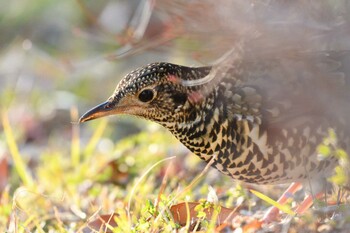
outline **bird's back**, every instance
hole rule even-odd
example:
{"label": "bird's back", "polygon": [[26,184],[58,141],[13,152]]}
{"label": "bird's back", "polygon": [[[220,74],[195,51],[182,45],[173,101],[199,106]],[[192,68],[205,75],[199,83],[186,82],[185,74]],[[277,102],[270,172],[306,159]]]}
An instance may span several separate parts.
{"label": "bird's back", "polygon": [[214,155],[215,159],[213,166],[236,179],[251,183],[284,183],[322,176],[328,176],[336,164],[336,160],[333,156],[321,160],[317,155],[317,146],[328,136],[330,128],[336,132],[338,147],[347,150],[350,144],[349,129],[348,123],[350,107],[349,83],[349,52],[324,52],[315,54],[311,53],[287,54],[277,57],[264,55],[264,59],[250,54],[243,54],[235,60],[230,68],[223,68],[219,65],[211,70],[216,74],[214,86],[209,82],[197,91],[205,93],[205,98],[189,107],[188,111],[197,112],[191,116],[198,120],[188,129],[173,129],[172,132],[191,150],[208,162]]}

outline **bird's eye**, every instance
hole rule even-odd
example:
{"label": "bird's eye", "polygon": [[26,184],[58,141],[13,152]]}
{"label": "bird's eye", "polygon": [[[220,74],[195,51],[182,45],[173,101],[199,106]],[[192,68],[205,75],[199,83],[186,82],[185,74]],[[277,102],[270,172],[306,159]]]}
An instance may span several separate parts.
{"label": "bird's eye", "polygon": [[144,89],[146,90],[141,91],[138,96],[139,100],[143,102],[147,102],[151,101],[154,97],[154,93],[153,90],[148,89]]}

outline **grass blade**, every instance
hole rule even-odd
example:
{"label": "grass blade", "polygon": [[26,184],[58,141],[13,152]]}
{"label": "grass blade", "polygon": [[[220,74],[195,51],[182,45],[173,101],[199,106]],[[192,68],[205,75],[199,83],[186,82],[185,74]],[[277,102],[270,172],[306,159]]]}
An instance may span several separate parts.
{"label": "grass blade", "polygon": [[87,157],[87,156],[92,154],[92,152],[96,147],[96,146],[100,140],[106,128],[108,121],[108,119],[101,119],[99,124],[97,128],[95,129],[93,134],[86,147],[84,151],[84,156]]}
{"label": "grass blade", "polygon": [[[79,129],[79,125],[75,124],[73,124],[72,127],[72,134],[71,153],[71,158],[73,166],[76,167],[79,165],[80,161],[80,146]],[[74,107],[72,108],[71,109],[71,118],[73,122],[77,122],[78,120],[78,110]]]}
{"label": "grass blade", "polygon": [[271,205],[275,206],[277,208],[285,213],[289,214],[290,215],[294,216],[295,214],[287,205],[283,205],[279,203],[267,196],[259,192],[254,190],[250,190],[254,195],[263,200]]}
{"label": "grass blade", "polygon": [[8,146],[17,172],[24,185],[28,187],[33,187],[34,183],[32,178],[30,174],[26,171],[26,167],[25,163],[22,158],[22,157],[19,152],[16,142],[14,138],[13,132],[6,112],[2,112],[2,123],[4,130],[5,135],[7,144]]}

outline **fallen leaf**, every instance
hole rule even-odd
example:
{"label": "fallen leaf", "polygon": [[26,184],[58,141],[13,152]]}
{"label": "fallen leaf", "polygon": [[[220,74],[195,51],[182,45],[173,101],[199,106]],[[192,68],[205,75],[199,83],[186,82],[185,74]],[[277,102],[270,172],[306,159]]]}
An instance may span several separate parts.
{"label": "fallen leaf", "polygon": [[[196,202],[184,202],[176,205],[173,205],[170,209],[171,212],[174,218],[175,222],[182,226],[186,225],[188,219],[192,222],[198,220],[197,213],[196,209],[194,208],[202,203]],[[221,210],[217,217],[217,225],[220,225],[226,222],[230,222],[237,215],[236,210],[237,212],[237,208],[233,209],[224,207],[220,207]],[[206,214],[206,219],[210,221],[212,217],[214,212],[214,208],[213,207],[209,207],[204,210]],[[187,213],[189,213],[189,217],[188,218]]]}
{"label": "fallen leaf", "polygon": [[7,184],[8,180],[8,162],[6,158],[7,157],[0,157],[0,198],[2,192],[5,188]]}
{"label": "fallen leaf", "polygon": [[113,214],[100,215],[97,219],[90,222],[87,225],[82,231],[84,233],[90,233],[100,232],[107,233],[111,233],[113,232],[111,228],[116,227],[117,227],[117,223],[116,223],[114,218],[119,215],[115,214],[114,212]]}

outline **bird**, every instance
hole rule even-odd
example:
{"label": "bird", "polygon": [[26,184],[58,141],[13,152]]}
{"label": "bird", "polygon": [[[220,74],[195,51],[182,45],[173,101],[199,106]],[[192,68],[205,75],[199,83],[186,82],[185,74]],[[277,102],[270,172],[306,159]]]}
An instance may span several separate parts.
{"label": "bird", "polygon": [[[350,153],[350,51],[339,48],[308,49],[298,46],[285,47],[279,50],[271,48],[271,43],[262,48],[261,44],[266,43],[266,37],[256,39],[238,40],[218,61],[211,65],[193,67],[164,62],[155,62],[136,69],[127,74],[118,84],[113,94],[104,102],[88,111],[79,119],[80,123],[110,115],[126,114],[136,116],[158,123],[167,129],[193,153],[219,171],[235,180],[258,185],[292,183],[286,193],[295,191],[301,183],[310,183],[310,189],[317,193],[323,189],[324,182],[333,172],[339,160],[333,155],[323,158],[319,156],[318,147],[332,130],[336,135],[336,146],[346,152]],[[278,46],[283,47],[286,37],[281,37]],[[285,196],[281,196],[280,202],[285,203]],[[313,203],[308,198],[307,207]]]}
{"label": "bird", "polygon": [[[137,116],[158,123],[166,128],[191,151],[207,163],[212,160],[211,166],[236,180],[254,184],[278,184],[325,179],[330,176],[338,160],[334,155],[323,159],[318,158],[317,147],[328,134],[330,128],[337,133],[337,145],[345,151],[349,151],[350,137],[348,124],[350,104],[349,86],[350,78],[344,76],[341,71],[345,68],[341,62],[346,58],[350,58],[349,53],[326,53],[322,55],[304,54],[261,60],[253,56],[234,51],[236,59],[225,65],[197,67],[189,67],[163,62],[153,63],[137,69],[126,75],[117,86],[113,94],[108,100],[84,114],[79,121],[84,122],[108,115],[125,114]],[[222,76],[216,84],[212,85],[212,76],[218,75]]]}

